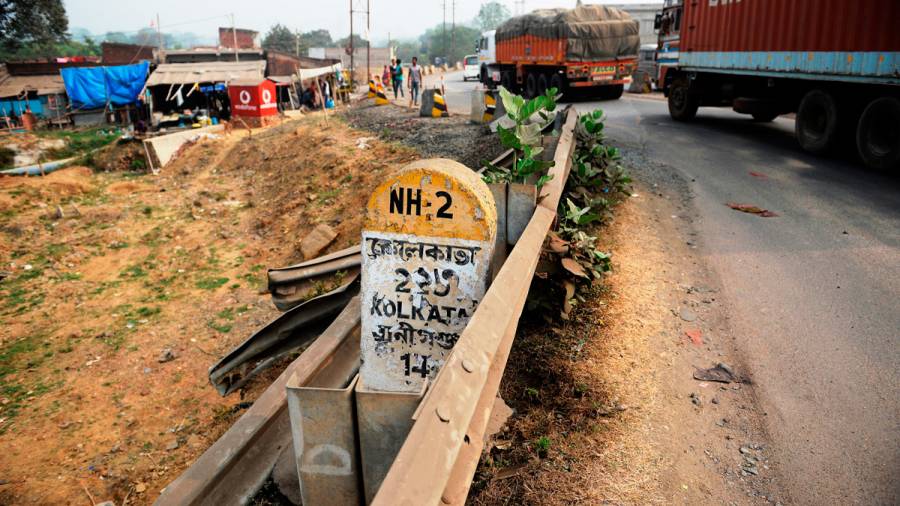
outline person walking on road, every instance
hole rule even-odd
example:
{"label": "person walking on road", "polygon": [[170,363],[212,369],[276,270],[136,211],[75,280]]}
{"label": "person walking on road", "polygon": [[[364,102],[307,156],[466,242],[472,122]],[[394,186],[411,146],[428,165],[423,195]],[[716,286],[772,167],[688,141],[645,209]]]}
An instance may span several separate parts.
{"label": "person walking on road", "polygon": [[390,81],[389,81],[394,63],[393,58],[391,61],[391,67],[386,66],[385,64],[381,78],[381,82],[386,89],[389,85]]}
{"label": "person walking on road", "polygon": [[418,105],[418,96],[421,85],[422,79],[421,67],[417,63],[417,57],[413,57],[409,72],[409,79],[410,101],[411,105],[416,106]]}
{"label": "person walking on road", "polygon": [[395,100],[398,98],[398,93],[399,91],[399,96],[404,97],[403,88],[403,70],[401,62],[401,58],[396,60],[396,66],[392,69],[393,73],[393,85]]}

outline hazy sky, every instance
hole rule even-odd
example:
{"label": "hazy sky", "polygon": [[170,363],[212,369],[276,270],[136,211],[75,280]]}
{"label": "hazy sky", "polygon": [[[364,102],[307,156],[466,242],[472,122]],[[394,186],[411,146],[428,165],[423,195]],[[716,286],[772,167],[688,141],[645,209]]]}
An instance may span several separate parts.
{"label": "hazy sky", "polygon": [[[191,32],[215,40],[218,26],[230,26],[229,14],[233,12],[237,27],[254,29],[264,34],[271,25],[278,23],[303,31],[321,28],[328,29],[335,39],[347,36],[349,32],[349,12],[350,0],[335,1],[331,0],[219,0],[212,2],[189,0],[155,0],[151,2],[130,0],[64,0],[68,14],[70,28],[85,28],[94,34],[102,34],[108,31],[135,32],[150,25],[158,13],[163,32]],[[389,34],[394,39],[415,37],[442,21],[442,0],[369,0],[372,7],[372,41],[386,40]],[[456,0],[456,22],[467,22],[475,17],[483,0]],[[524,4],[527,11],[538,8],[557,7],[574,7],[576,0],[526,0]],[[361,33],[365,27],[365,14],[357,14],[354,18],[354,31]],[[643,3],[639,0],[620,0],[616,1],[597,1],[584,3]],[[366,0],[353,0],[355,10],[365,10]],[[447,22],[450,23],[452,0],[447,0]],[[502,1],[511,11],[515,12],[515,1]]]}

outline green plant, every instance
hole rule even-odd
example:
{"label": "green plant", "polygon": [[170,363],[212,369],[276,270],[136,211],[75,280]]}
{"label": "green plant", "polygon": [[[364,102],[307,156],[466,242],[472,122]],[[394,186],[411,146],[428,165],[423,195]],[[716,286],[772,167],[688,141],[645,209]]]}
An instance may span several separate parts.
{"label": "green plant", "polygon": [[545,436],[541,436],[536,442],[535,440],[534,446],[538,454],[542,458],[546,457],[551,446],[551,442],[549,438]]}
{"label": "green plant", "polygon": [[208,290],[214,290],[222,286],[228,282],[228,278],[220,277],[222,278],[202,278],[196,282],[196,287],[201,289]]}
{"label": "green plant", "polygon": [[551,88],[543,95],[527,100],[521,96],[513,94],[501,86],[499,90],[508,117],[514,124],[508,128],[498,124],[497,132],[502,145],[513,150],[513,163],[509,169],[486,162],[483,178],[488,183],[522,183],[537,175],[536,185],[540,188],[552,178],[544,172],[554,165],[553,161],[547,161],[537,158],[544,151],[541,146],[542,132],[555,118],[556,101],[559,97],[556,88]]}

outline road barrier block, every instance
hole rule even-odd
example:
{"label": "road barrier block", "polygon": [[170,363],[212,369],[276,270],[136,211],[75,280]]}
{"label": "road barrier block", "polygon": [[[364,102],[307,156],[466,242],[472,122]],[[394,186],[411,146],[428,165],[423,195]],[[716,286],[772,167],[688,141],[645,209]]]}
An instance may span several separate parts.
{"label": "road barrier block", "polygon": [[381,84],[377,84],[376,87],[375,106],[384,105],[388,105],[389,101],[386,95],[383,87]]}
{"label": "road barrier block", "polygon": [[449,117],[449,112],[448,112],[446,103],[439,89],[435,89],[434,92],[433,101],[433,105],[431,113],[431,116],[435,118],[445,117]]}
{"label": "road barrier block", "polygon": [[368,81],[368,86],[369,90],[368,91],[367,98],[375,98],[376,96],[376,86],[374,80],[369,79],[371,80]]}

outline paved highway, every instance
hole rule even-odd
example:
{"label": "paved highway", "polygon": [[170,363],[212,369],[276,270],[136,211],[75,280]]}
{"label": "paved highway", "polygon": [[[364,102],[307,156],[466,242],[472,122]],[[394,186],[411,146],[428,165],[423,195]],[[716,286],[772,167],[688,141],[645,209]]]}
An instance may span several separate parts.
{"label": "paved highway", "polygon": [[[627,96],[619,101],[575,103],[579,112],[600,107],[606,112],[608,139],[629,152],[638,181],[650,166],[686,181],[700,253],[725,288],[721,297],[739,348],[738,353],[753,380],[780,480],[789,501],[800,504],[900,504],[900,367],[900,177],[867,171],[850,158],[827,159],[808,155],[797,147],[790,118],[762,125],[726,109],[701,109],[696,122],[681,125],[669,119],[665,101]],[[468,114],[471,83],[463,83],[459,73],[445,75],[450,112]],[[725,202],[749,203],[775,212],[779,217],[763,218],[731,210]]]}

